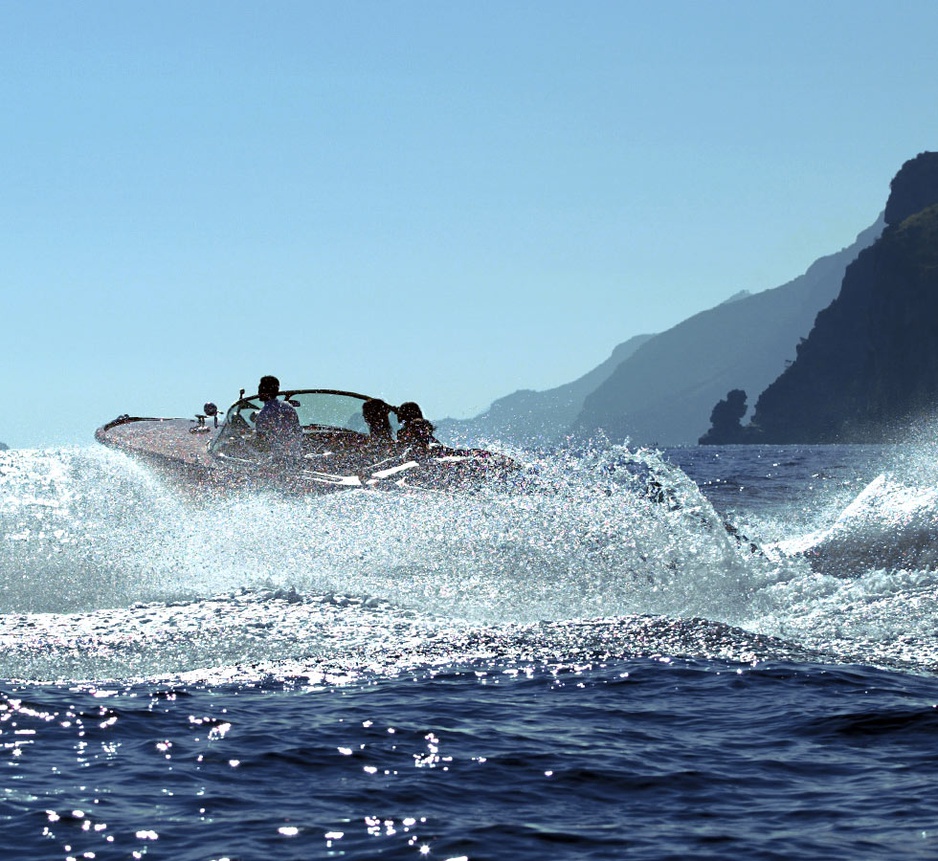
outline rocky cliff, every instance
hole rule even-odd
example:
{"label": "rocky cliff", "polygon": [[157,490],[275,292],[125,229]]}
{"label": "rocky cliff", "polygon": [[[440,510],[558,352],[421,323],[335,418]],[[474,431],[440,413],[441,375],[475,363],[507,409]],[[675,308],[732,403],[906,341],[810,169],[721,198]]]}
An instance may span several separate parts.
{"label": "rocky cliff", "polygon": [[893,181],[886,209],[887,225],[880,238],[847,267],[837,299],[818,314],[811,333],[798,346],[795,361],[759,395],[751,424],[740,428],[736,440],[720,434],[720,441],[787,443],[878,442],[899,438],[915,422],[934,414],[938,399],[938,153],[924,153],[905,163]]}

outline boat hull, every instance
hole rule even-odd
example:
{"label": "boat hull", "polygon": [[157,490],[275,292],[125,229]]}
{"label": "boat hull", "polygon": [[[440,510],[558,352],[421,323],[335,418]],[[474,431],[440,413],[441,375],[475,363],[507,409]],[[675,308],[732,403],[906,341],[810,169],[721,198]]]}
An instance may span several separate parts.
{"label": "boat hull", "polygon": [[509,458],[483,451],[441,450],[440,454],[422,453],[397,444],[352,447],[345,450],[308,452],[302,459],[285,464],[260,457],[227,456],[213,451],[213,445],[223,429],[201,419],[161,418],[122,416],[95,431],[97,442],[123,453],[146,466],[185,491],[197,494],[212,492],[274,491],[297,495],[313,495],[354,488],[388,488],[438,490],[463,488],[502,479],[518,469]]}

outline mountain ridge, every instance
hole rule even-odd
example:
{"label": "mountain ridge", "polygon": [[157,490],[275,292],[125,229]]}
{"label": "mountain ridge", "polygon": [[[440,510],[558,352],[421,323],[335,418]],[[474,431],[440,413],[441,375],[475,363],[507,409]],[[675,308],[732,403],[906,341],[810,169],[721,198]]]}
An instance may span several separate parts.
{"label": "mountain ridge", "polygon": [[462,438],[477,439],[483,438],[510,439],[530,445],[541,445],[555,443],[565,436],[579,413],[586,395],[599,385],[639,347],[654,335],[641,333],[614,347],[609,358],[574,381],[543,391],[522,389],[494,401],[486,411],[472,419],[443,418],[435,426],[440,433]]}
{"label": "mountain ridge", "polygon": [[732,387],[761,392],[794,358],[799,340],[808,334],[817,314],[837,296],[846,266],[877,238],[885,223],[882,215],[849,246],[814,261],[802,274],[780,286],[753,293],[741,289],[715,307],[699,313],[659,334],[636,336],[617,346],[606,361],[572,382],[544,391],[521,390],[496,400],[486,411],[472,419],[443,419],[437,422],[438,432],[460,440],[500,439],[530,446],[556,443],[568,436],[587,437],[599,432],[614,440],[628,440],[635,445],[692,445],[706,431],[713,404]]}

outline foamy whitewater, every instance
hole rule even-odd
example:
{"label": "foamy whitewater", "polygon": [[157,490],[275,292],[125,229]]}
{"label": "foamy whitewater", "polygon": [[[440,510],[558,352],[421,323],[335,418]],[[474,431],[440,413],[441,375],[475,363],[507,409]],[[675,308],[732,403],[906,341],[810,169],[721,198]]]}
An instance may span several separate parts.
{"label": "foamy whitewater", "polygon": [[270,496],[183,496],[124,456],[98,447],[0,452],[0,727],[6,777],[0,809],[0,843],[6,857],[39,858],[648,858],[935,857],[938,820],[928,802],[938,774],[933,742],[938,725],[938,480],[935,447],[925,442],[899,447],[716,447],[653,452],[612,445],[541,455],[512,451],[525,465],[514,486],[447,492],[352,489],[305,499]]}

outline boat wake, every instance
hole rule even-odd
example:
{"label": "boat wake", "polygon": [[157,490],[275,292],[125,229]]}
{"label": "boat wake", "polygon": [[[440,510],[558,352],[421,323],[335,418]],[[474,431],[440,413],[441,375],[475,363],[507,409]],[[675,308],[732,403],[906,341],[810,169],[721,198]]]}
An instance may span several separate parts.
{"label": "boat wake", "polygon": [[872,569],[902,570],[917,569],[934,569],[938,563],[938,486],[913,486],[894,475],[882,473],[861,492],[826,529],[780,542],[774,546],[778,553],[788,555],[803,554],[816,570],[842,577],[860,576]]}
{"label": "boat wake", "polygon": [[[914,568],[855,564],[819,574],[803,547],[777,542],[768,554],[756,553],[724,527],[723,519],[685,474],[655,453],[611,446],[530,461],[516,485],[455,493],[353,490],[303,500],[261,495],[185,500],[166,490],[147,470],[116,453],[100,449],[0,452],[0,677],[50,681],[187,678],[218,682],[274,677],[329,681],[480,662],[538,666],[637,656],[684,656],[745,661],[785,659],[879,663],[931,671],[938,663],[938,648],[921,645],[938,620],[933,606],[937,583],[925,540]],[[904,496],[884,481],[866,490],[827,532],[860,558],[864,547],[886,546],[895,504]],[[922,492],[917,522],[925,535],[937,502]]]}

